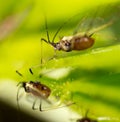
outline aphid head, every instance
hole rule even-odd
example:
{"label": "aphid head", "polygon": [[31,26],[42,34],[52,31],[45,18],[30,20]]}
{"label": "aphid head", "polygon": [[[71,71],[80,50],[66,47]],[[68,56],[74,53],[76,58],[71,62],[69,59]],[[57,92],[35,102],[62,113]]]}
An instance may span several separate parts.
{"label": "aphid head", "polygon": [[54,48],[56,50],[61,50],[62,48],[60,44],[61,43],[50,43]]}
{"label": "aphid head", "polygon": [[18,88],[24,88],[24,89],[27,93],[27,89],[26,86],[27,82],[23,81],[24,82],[20,82],[16,85],[20,87]]}
{"label": "aphid head", "polygon": [[69,37],[64,37],[60,40],[59,44],[61,47],[61,49],[67,52],[71,51],[72,46],[71,42],[72,36],[67,36]]}

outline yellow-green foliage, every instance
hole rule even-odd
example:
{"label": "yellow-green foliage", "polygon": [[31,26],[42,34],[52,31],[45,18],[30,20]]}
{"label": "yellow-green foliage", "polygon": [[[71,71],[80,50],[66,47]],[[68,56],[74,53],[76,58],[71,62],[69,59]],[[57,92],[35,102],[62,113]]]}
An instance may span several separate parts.
{"label": "yellow-green foliage", "polygon": [[[53,92],[53,96],[59,96],[62,102],[68,101],[72,101],[76,102],[76,105],[70,107],[76,112],[81,113],[81,108],[84,112],[88,109],[92,112],[97,116],[101,116],[120,117],[119,113],[120,111],[120,57],[119,30],[120,23],[117,21],[119,17],[118,13],[116,11],[117,8],[113,6],[119,6],[119,0],[98,0],[100,1],[92,0],[66,0],[62,1],[54,0],[49,0],[21,1],[20,6],[18,1],[14,0],[10,0],[5,3],[1,0],[0,9],[0,18],[1,24],[6,17],[22,13],[28,7],[32,4],[32,9],[28,13],[28,15],[22,23],[12,32],[5,37],[0,43],[0,77],[3,78],[15,79],[15,80],[19,81],[19,77],[16,75],[15,70],[20,70],[25,77],[25,80],[36,79],[49,86],[50,86]],[[58,35],[55,41],[57,42],[59,36],[63,36],[65,35],[72,34],[75,25],[78,24],[80,18],[87,14],[94,17],[94,9],[99,11],[96,16],[101,16],[106,19],[105,21],[106,23],[111,20],[115,20],[115,22],[112,26],[98,34],[94,34],[93,36],[96,40],[96,44],[92,48],[85,51],[75,52],[75,51],[67,53],[65,52],[57,52],[57,58],[49,61],[46,61],[54,55],[54,51],[52,47],[43,42],[42,45],[43,56],[43,60],[44,64],[42,68],[33,69],[35,76],[31,76],[27,68],[40,64],[41,56],[41,45],[40,41],[41,37],[46,37],[46,33],[44,27],[44,14],[46,14],[49,28],[50,38],[52,38],[54,34],[60,25],[69,18],[78,13],[79,15],[65,25]],[[43,78],[39,78],[39,73],[43,72]],[[51,72],[44,75],[45,71],[49,71]]]}

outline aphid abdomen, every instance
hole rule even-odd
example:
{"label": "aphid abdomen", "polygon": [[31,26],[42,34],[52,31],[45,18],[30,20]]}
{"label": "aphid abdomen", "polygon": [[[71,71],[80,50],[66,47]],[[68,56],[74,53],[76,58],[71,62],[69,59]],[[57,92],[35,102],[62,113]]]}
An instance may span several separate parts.
{"label": "aphid abdomen", "polygon": [[91,47],[94,43],[94,39],[88,36],[84,36],[80,37],[81,36],[77,36],[73,38],[71,42],[72,42],[73,48],[73,50],[83,50]]}
{"label": "aphid abdomen", "polygon": [[48,98],[51,93],[51,92],[50,88],[43,84],[38,83],[34,83],[33,86],[32,90],[32,94],[38,97],[47,98]]}
{"label": "aphid abdomen", "polygon": [[40,83],[41,82],[29,82],[24,84],[26,85],[24,87],[26,92],[31,94],[39,98],[43,98],[44,99],[48,98],[51,93],[51,92],[50,88],[45,85]]}

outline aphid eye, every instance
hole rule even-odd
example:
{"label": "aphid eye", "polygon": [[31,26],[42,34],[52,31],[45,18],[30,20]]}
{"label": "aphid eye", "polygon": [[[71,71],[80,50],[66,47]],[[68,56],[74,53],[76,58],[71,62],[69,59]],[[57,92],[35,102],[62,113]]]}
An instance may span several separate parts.
{"label": "aphid eye", "polygon": [[65,43],[65,46],[69,46],[69,43]]}
{"label": "aphid eye", "polygon": [[31,92],[30,91],[29,87],[25,87],[25,91],[27,92]]}
{"label": "aphid eye", "polygon": [[68,46],[72,45],[68,42],[67,42],[63,45]]}
{"label": "aphid eye", "polygon": [[43,87],[42,85],[41,90],[46,90],[47,89],[44,85]]}

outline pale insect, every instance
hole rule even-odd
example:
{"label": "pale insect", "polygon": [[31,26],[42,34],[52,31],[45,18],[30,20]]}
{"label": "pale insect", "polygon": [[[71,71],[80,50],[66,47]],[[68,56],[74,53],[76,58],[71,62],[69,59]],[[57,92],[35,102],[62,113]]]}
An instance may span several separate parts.
{"label": "pale insect", "polygon": [[119,122],[119,119],[117,118],[103,117],[99,117],[96,119],[95,119],[88,117],[82,117],[84,118],[77,119],[76,122],[112,122],[110,121],[114,122],[112,121],[116,122]]}
{"label": "pale insect", "polygon": [[[93,39],[92,36],[95,32],[96,32],[105,28],[111,25],[112,23],[113,25],[113,21],[108,21],[110,22],[106,23],[99,27],[95,29],[94,29],[88,33],[89,32],[78,33],[74,35],[67,36],[63,36],[56,44],[54,41],[57,35],[61,29],[68,21],[64,22],[63,25],[60,26],[54,35],[52,40],[50,40],[48,29],[47,23],[45,19],[45,25],[46,29],[47,39],[41,38],[41,41],[43,41],[49,44],[53,47],[54,47],[55,50],[59,50],[59,51],[61,50],[67,52],[75,50],[78,51],[87,49],[93,46],[93,45],[95,41],[94,37]],[[71,19],[70,17],[69,21]]]}
{"label": "pale insect", "polygon": [[107,122],[111,121],[118,122],[120,120],[118,118],[114,118],[106,117],[99,117],[95,119],[91,118],[87,116],[88,112],[89,111],[87,111],[84,117],[77,119],[76,122],[100,122],[105,121]]}
{"label": "pale insect", "polygon": [[85,116],[81,118],[76,120],[76,122],[99,122],[95,119],[93,119],[87,116],[88,112],[88,111],[87,109]]}
{"label": "pale insect", "polygon": [[[43,100],[48,103],[51,104],[52,104],[50,100],[47,98],[49,97],[51,93],[51,89],[47,86],[46,85],[41,83],[38,81],[28,81],[30,82],[22,81],[24,82],[19,82],[17,86],[19,86],[17,94],[17,104],[19,109],[19,93],[21,88],[24,88],[25,92],[34,96],[35,97],[36,97],[33,103],[32,108],[34,110],[36,110],[35,105],[38,99],[40,100],[39,110],[42,112],[43,111],[45,111],[59,108],[69,106],[75,103],[72,102],[67,104],[63,106],[58,105],[56,106],[52,106],[51,108],[43,109],[42,108],[42,100]],[[21,76],[24,76],[18,71],[15,72]]]}

